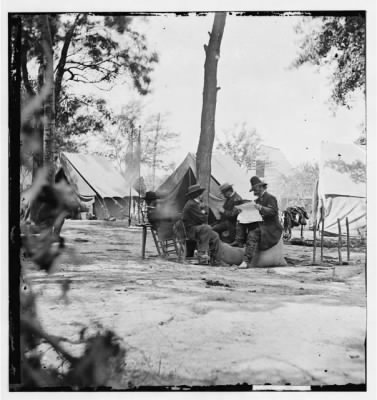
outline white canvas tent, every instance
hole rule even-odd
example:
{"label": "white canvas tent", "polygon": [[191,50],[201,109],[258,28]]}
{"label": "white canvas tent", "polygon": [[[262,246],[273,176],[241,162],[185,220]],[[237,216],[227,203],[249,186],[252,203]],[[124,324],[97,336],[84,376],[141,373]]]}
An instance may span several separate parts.
{"label": "white canvas tent", "polygon": [[74,187],[81,200],[93,203],[93,209],[97,219],[103,219],[111,216],[120,219],[128,217],[130,202],[134,198],[138,197],[138,193],[129,185],[121,173],[115,169],[110,160],[100,156],[65,152],[60,154],[60,160],[62,168],[67,179]]}
{"label": "white canvas tent", "polygon": [[323,142],[321,144],[319,171],[319,179],[317,183],[313,198],[313,221],[320,221],[322,206],[324,213],[324,228],[325,232],[334,233],[338,233],[338,225],[337,220],[340,219],[343,234],[345,229],[346,218],[348,218],[351,236],[358,236],[366,231],[366,184],[365,180],[366,172],[366,154],[364,149],[360,146],[353,144],[347,144]]}

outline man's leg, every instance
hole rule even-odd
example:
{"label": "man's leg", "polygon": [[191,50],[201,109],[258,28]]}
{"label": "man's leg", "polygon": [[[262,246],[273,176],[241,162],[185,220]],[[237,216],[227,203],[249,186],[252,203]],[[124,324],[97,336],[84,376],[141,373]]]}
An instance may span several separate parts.
{"label": "man's leg", "polygon": [[203,224],[199,226],[195,227],[196,232],[195,239],[197,243],[197,251],[198,253],[199,263],[203,263],[206,264],[210,261],[210,256],[208,255],[209,251],[210,231],[212,231],[211,227],[208,225]]}
{"label": "man's leg", "polygon": [[230,220],[226,221],[227,228],[226,229],[228,232],[228,236],[223,239],[223,241],[230,244],[234,242],[236,238],[236,228],[237,222],[235,221],[228,221]]}
{"label": "man's leg", "polygon": [[235,240],[231,244],[231,246],[238,247],[243,247],[246,241],[246,236],[247,226],[248,225],[244,224],[237,223],[236,228]]}
{"label": "man's leg", "polygon": [[258,249],[259,244],[261,236],[261,232],[259,227],[257,228],[249,231],[248,234],[246,243],[245,256],[244,260],[247,264],[247,267],[250,267],[252,260],[255,256]]}
{"label": "man's leg", "polygon": [[209,251],[211,263],[213,265],[220,263],[221,261],[219,257],[220,240],[219,235],[215,232],[210,230],[209,235]]}
{"label": "man's leg", "polygon": [[211,261],[218,262],[219,244],[219,235],[208,225],[202,224],[197,232],[197,239],[199,259],[203,257],[208,251]]}

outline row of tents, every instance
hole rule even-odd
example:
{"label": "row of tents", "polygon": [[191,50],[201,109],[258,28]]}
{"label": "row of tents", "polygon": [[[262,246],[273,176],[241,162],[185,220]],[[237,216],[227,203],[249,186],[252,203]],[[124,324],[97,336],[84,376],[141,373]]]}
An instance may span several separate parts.
{"label": "row of tents", "polygon": [[[319,178],[313,196],[312,223],[318,223],[324,216],[324,228],[326,232],[337,233],[339,218],[343,226],[348,217],[351,236],[357,236],[364,233],[366,229],[366,185],[365,150],[360,146],[353,144],[339,144],[324,142],[321,146],[321,153],[319,167]],[[125,177],[105,157],[68,153],[61,153],[61,167],[69,183],[73,185],[82,201],[92,205],[94,214],[97,219],[105,219],[111,216],[118,219],[127,218],[135,205],[135,201],[139,196],[135,189],[127,182]],[[244,170],[228,155],[214,153],[212,157],[209,203],[212,218],[218,218],[224,200],[218,187],[225,182],[230,182],[234,185],[234,189],[245,199],[251,199],[249,179],[249,174]],[[196,183],[196,162],[194,154],[188,153],[185,159],[157,190],[163,196],[165,205],[178,212],[182,210],[186,199],[185,194],[189,186]]]}

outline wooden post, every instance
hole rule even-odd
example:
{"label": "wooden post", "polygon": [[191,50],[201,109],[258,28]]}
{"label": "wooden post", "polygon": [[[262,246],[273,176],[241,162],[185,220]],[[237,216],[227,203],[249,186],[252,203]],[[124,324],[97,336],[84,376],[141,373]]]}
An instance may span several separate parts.
{"label": "wooden post", "polygon": [[324,238],[324,217],[322,212],[321,230],[321,245],[320,243],[321,249],[321,262],[323,262],[323,254]]}
{"label": "wooden post", "polygon": [[139,185],[138,196],[138,223],[140,224],[140,214],[141,194],[141,162],[140,158],[141,146],[141,127],[139,124],[138,141],[138,181]]}
{"label": "wooden post", "polygon": [[317,225],[317,221],[314,222],[313,239],[313,260],[312,264],[315,265],[316,257],[316,237]]}
{"label": "wooden post", "polygon": [[131,187],[130,185],[129,194],[129,208],[128,212],[129,212],[128,221],[129,227],[131,224],[131,208],[132,196],[132,192]]}
{"label": "wooden post", "polygon": [[147,236],[147,226],[144,224],[142,228],[142,259],[145,259],[146,240]]}
{"label": "wooden post", "polygon": [[341,232],[341,228],[340,219],[337,219],[338,225],[338,249],[339,265],[342,265],[342,256],[341,251],[342,243]]}
{"label": "wooden post", "polygon": [[347,241],[347,260],[349,263],[350,259],[350,243],[349,226],[349,221],[347,216],[346,218],[346,225]]}

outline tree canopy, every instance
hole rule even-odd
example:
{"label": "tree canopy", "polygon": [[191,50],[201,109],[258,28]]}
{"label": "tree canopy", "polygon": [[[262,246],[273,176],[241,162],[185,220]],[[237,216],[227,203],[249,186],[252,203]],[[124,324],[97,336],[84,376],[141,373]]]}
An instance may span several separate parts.
{"label": "tree canopy", "polygon": [[[131,78],[134,87],[143,95],[148,93],[151,81],[150,74],[153,70],[153,64],[159,61],[156,53],[149,51],[145,35],[138,32],[134,29],[132,24],[133,18],[129,16],[102,16],[89,13],[79,13],[75,14],[49,14],[49,25],[54,48],[55,70],[55,99],[58,104],[62,88],[69,82],[100,84],[104,82],[112,82],[120,76]],[[24,86],[30,95],[35,94],[35,88],[36,78],[30,80],[30,72],[28,68],[28,62],[34,58],[43,65],[43,50],[41,46],[41,39],[42,35],[41,20],[44,16],[26,15],[21,15],[23,28],[22,53],[22,75]]]}
{"label": "tree canopy", "polygon": [[[21,20],[22,31],[21,64],[23,103],[27,105],[28,99],[37,97],[45,82],[46,72],[46,52],[45,48],[46,37],[50,38],[50,46],[52,50],[54,63],[53,84],[54,120],[56,131],[55,140],[59,149],[74,150],[78,148],[73,136],[103,130],[104,122],[111,117],[103,99],[77,95],[79,86],[83,84],[91,84],[103,89],[108,89],[110,85],[120,81],[129,82],[139,95],[146,95],[150,92],[151,75],[154,65],[158,60],[157,54],[149,50],[146,36],[134,29],[134,17],[123,15],[100,15],[92,13],[65,13],[63,14],[25,14],[13,15]],[[40,148],[43,142],[43,124],[40,117],[44,114],[41,106],[40,114],[30,126],[31,131],[39,132]]]}
{"label": "tree canopy", "polygon": [[331,98],[334,104],[338,106],[345,106],[351,109],[351,97],[356,91],[360,91],[365,95],[366,67],[366,35],[365,12],[349,15],[342,17],[335,16],[315,17],[311,25],[308,19],[304,18],[300,24],[296,27],[296,32],[301,35],[300,52],[298,56],[293,63],[294,68],[307,63],[321,67],[326,66],[332,67],[332,91]]}

